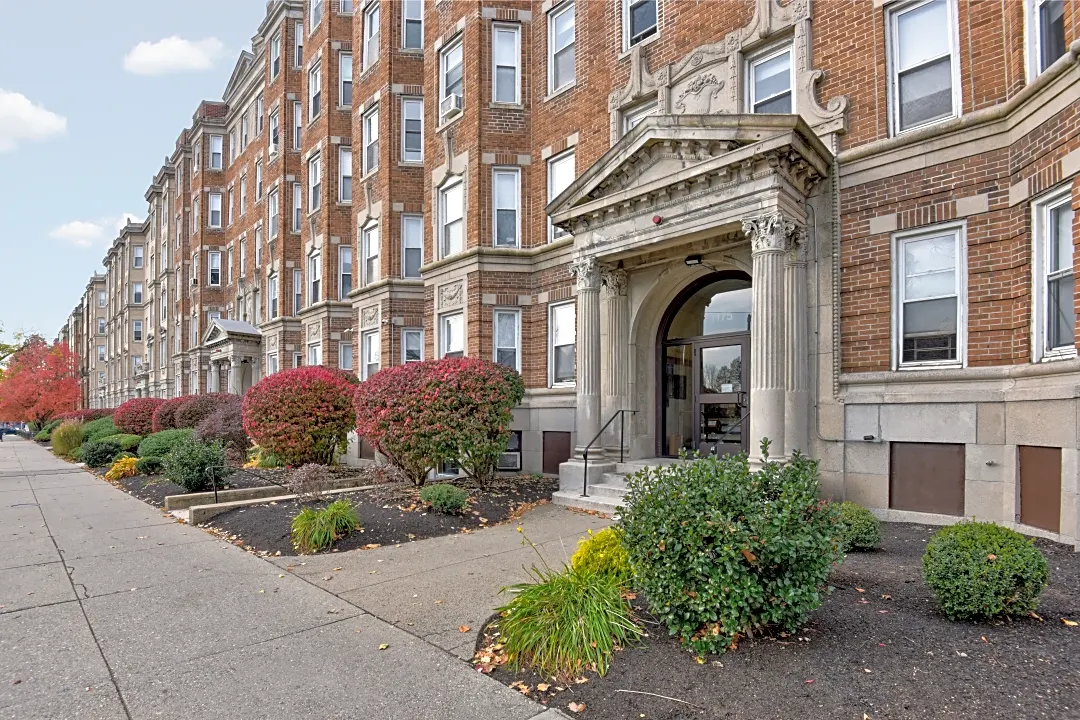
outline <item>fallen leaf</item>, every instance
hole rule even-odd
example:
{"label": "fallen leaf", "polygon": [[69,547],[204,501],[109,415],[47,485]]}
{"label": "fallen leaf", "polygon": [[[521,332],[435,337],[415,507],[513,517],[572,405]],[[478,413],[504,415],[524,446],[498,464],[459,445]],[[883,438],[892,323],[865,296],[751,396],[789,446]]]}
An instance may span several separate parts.
{"label": "fallen leaf", "polygon": [[283,578],[286,576],[283,574],[279,574],[278,576],[279,578]]}
{"label": "fallen leaf", "polygon": [[382,545],[378,544],[370,543],[372,544],[368,544],[364,545],[362,549],[368,550],[375,549],[379,548]]}
{"label": "fallen leaf", "polygon": [[891,595],[887,594],[882,594],[881,598],[885,600],[892,600]]}
{"label": "fallen leaf", "polygon": [[757,558],[755,554],[749,550],[744,548],[740,550],[740,551],[748,563],[752,564],[756,562]]}
{"label": "fallen leaf", "polygon": [[1041,622],[1045,621],[1044,620],[1043,618],[1033,611],[1029,611],[1029,617],[1031,617]]}
{"label": "fallen leaf", "polygon": [[1079,624],[1077,621],[1069,620],[1071,619],[1061,618],[1062,621],[1066,626],[1073,627],[1077,626]]}
{"label": "fallen leaf", "polygon": [[997,556],[996,555],[991,553],[987,555],[987,557],[988,561],[992,562],[996,560]]}
{"label": "fallen leaf", "polygon": [[702,665],[706,662],[705,658],[699,656],[695,658],[695,662]]}
{"label": "fallen leaf", "polygon": [[988,640],[987,640],[986,636],[981,636],[981,640],[985,643],[988,644]]}
{"label": "fallen leaf", "polygon": [[378,650],[384,650],[389,648],[389,644],[385,643],[378,645]]}
{"label": "fallen leaf", "polygon": [[461,633],[465,633],[469,632],[471,628],[469,626],[465,625],[460,625],[457,630]]}
{"label": "fallen leaf", "polygon": [[574,680],[575,684],[584,684],[588,682],[588,679],[585,677],[580,677]]}
{"label": "fallen leaf", "polygon": [[445,601],[440,599],[435,601],[434,604],[439,605],[443,604],[444,602]]}
{"label": "fallen leaf", "polygon": [[546,692],[550,687],[550,685],[546,683],[539,683],[536,687],[537,690],[541,692]]}
{"label": "fallen leaf", "polygon": [[21,679],[17,679],[13,681],[12,684],[15,685],[21,684],[22,680]]}
{"label": "fallen leaf", "polygon": [[856,591],[860,593],[865,593],[865,591],[863,588],[855,587]]}
{"label": "fallen leaf", "polygon": [[864,672],[869,674],[872,673],[872,670],[868,668],[864,668]]}
{"label": "fallen leaf", "polygon": [[804,681],[804,684],[810,684],[814,683],[814,680],[812,679],[808,679]]}
{"label": "fallen leaf", "polygon": [[336,567],[332,569],[334,570],[332,571],[337,572],[342,570],[342,568],[340,567]]}
{"label": "fallen leaf", "polygon": [[583,712],[586,708],[586,704],[582,703],[571,702],[568,704],[568,708],[571,712],[578,713]]}

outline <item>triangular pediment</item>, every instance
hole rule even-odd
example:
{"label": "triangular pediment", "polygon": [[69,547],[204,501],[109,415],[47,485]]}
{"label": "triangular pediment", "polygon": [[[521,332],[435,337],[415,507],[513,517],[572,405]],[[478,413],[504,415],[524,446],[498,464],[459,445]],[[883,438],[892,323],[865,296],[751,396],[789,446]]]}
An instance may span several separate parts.
{"label": "triangular pediment", "polygon": [[258,328],[244,321],[227,319],[213,319],[204,336],[203,345],[211,345],[227,341],[233,341],[244,340],[257,342],[261,340],[261,333]]}
{"label": "triangular pediment", "polygon": [[241,88],[247,75],[253,67],[255,58],[253,54],[245,50],[241,52],[223,94],[223,98],[227,101]]}

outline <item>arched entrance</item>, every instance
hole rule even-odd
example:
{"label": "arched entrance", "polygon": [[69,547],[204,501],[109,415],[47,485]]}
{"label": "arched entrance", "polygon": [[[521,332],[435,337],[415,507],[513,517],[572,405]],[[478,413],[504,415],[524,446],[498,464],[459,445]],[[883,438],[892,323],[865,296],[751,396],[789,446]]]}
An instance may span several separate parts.
{"label": "arched entrance", "polygon": [[680,451],[723,454],[747,450],[748,435],[751,296],[751,277],[742,271],[721,271],[700,278],[683,290],[669,306],[660,323],[658,341],[658,451],[661,456],[676,456]]}

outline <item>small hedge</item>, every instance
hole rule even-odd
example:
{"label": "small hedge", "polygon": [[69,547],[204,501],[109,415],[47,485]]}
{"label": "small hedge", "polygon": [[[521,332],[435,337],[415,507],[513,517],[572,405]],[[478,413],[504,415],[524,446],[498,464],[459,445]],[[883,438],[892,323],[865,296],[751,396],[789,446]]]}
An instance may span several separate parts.
{"label": "small hedge", "polygon": [[103,417],[98,419],[85,423],[83,427],[83,441],[86,442],[100,440],[107,437],[120,434],[111,417]]}
{"label": "small hedge", "polygon": [[202,420],[214,412],[224,402],[228,402],[230,398],[236,397],[226,393],[209,393],[183,397],[184,402],[175,410],[173,418],[174,428],[189,428],[194,430]]}
{"label": "small hedge", "polygon": [[191,492],[200,492],[211,489],[215,483],[220,486],[222,482],[234,472],[226,463],[225,448],[219,443],[205,444],[188,437],[176,443],[163,459],[163,474],[167,479]]}
{"label": "small hedge", "polygon": [[840,534],[842,549],[845,553],[854,550],[868,551],[877,549],[880,545],[881,540],[880,529],[880,522],[870,511],[853,502],[846,501],[839,504],[841,528]]}
{"label": "small hedge", "polygon": [[1001,616],[1023,615],[1036,609],[1039,596],[1049,580],[1047,561],[1032,541],[1017,532],[992,523],[978,522],[962,522],[939,530],[928,544],[923,559],[924,578],[933,591],[943,614],[954,620],[986,620]]}
{"label": "small hedge", "polygon": [[76,421],[86,423],[105,417],[111,417],[114,412],[114,409],[80,409],[82,410],[69,411],[57,416],[57,419],[64,421]]}
{"label": "small hedge", "polygon": [[82,462],[89,466],[94,468],[110,466],[122,451],[121,445],[111,438],[111,437],[99,440],[92,440],[83,443],[81,447],[82,455]]}
{"label": "small hedge", "polygon": [[83,444],[84,428],[82,423],[69,421],[62,424],[57,429],[53,431],[52,438],[53,452],[59,456],[64,457],[70,457]]}
{"label": "small hedge", "polygon": [[45,430],[40,430],[34,437],[35,441],[40,442],[50,442],[51,436],[49,432]]}
{"label": "small hedge", "polygon": [[140,457],[155,457],[162,458],[176,445],[192,437],[192,431],[188,429],[174,429],[155,433],[144,438],[138,447],[138,453]]}
{"label": "small hedge", "polygon": [[119,434],[114,436],[110,436],[109,439],[119,443],[123,451],[136,452],[143,438],[141,436],[133,434]]}
{"label": "small hedge", "polygon": [[175,420],[175,411],[189,400],[189,396],[178,397],[167,399],[158,406],[154,411],[152,417],[152,432],[155,433],[171,429],[176,429]]}
{"label": "small hedge", "polygon": [[580,540],[577,549],[571,559],[571,567],[595,573],[612,575],[620,584],[625,586],[632,576],[628,555],[622,545],[621,533],[617,527],[608,527],[594,534],[590,529],[587,537]]}
{"label": "small hedge", "polygon": [[434,510],[446,514],[458,514],[467,507],[468,492],[453,485],[443,483],[431,485],[423,488],[420,493],[421,501],[431,506]]}
{"label": "small hedge", "polygon": [[159,474],[162,470],[163,466],[163,462],[161,458],[157,457],[141,457],[136,460],[135,469],[137,474],[147,476]]}
{"label": "small hedge", "polygon": [[152,421],[154,411],[163,404],[164,400],[156,398],[133,398],[120,405],[116,410],[113,416],[113,420],[117,428],[124,434],[145,436],[153,432]]}

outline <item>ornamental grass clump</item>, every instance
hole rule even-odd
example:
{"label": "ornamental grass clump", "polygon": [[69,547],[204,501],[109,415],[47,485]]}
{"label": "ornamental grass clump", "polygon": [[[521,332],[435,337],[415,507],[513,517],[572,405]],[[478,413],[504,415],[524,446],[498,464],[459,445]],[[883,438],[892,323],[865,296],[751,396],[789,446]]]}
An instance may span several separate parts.
{"label": "ornamental grass clump", "polygon": [[841,530],[840,535],[843,552],[858,551],[868,551],[877,549],[880,545],[881,540],[880,529],[880,522],[870,511],[855,503],[848,501],[839,503]]}
{"label": "ornamental grass clump", "polygon": [[572,567],[597,573],[611,575],[623,586],[628,585],[632,574],[627,553],[622,544],[622,538],[619,528],[612,526],[595,533],[590,529],[587,536],[579,541],[577,549],[571,558]]}
{"label": "ornamental grass clump", "polygon": [[82,422],[73,422],[69,421],[62,424],[52,432],[52,448],[54,453],[61,457],[72,457],[75,451],[82,446],[84,430]]}
{"label": "ornamental grass clump", "polygon": [[1048,580],[1048,565],[1043,555],[1033,542],[1017,532],[988,522],[962,522],[939,530],[928,544],[923,559],[924,578],[933,591],[942,613],[951,620],[986,620],[1001,616],[1024,615],[1037,609],[1038,599]]}
{"label": "ornamental grass clump", "polygon": [[820,606],[830,569],[840,557],[838,511],[833,504],[820,500],[817,464],[796,452],[788,463],[782,464],[766,460],[760,470],[751,473],[746,455],[712,456],[649,469],[631,477],[618,524],[634,575],[635,588],[643,592],[655,617],[697,653],[720,652],[736,647],[738,640],[771,629],[794,632],[813,610]]}
{"label": "ornamental grass clump", "polygon": [[360,528],[360,521],[350,501],[341,499],[321,509],[306,507],[293,519],[291,529],[294,548],[302,554],[312,554],[328,547],[349,532]]}
{"label": "ornamental grass clump", "polygon": [[468,492],[453,485],[441,483],[424,487],[420,493],[420,499],[436,511],[445,514],[457,514],[461,512],[467,507],[468,497]]}

